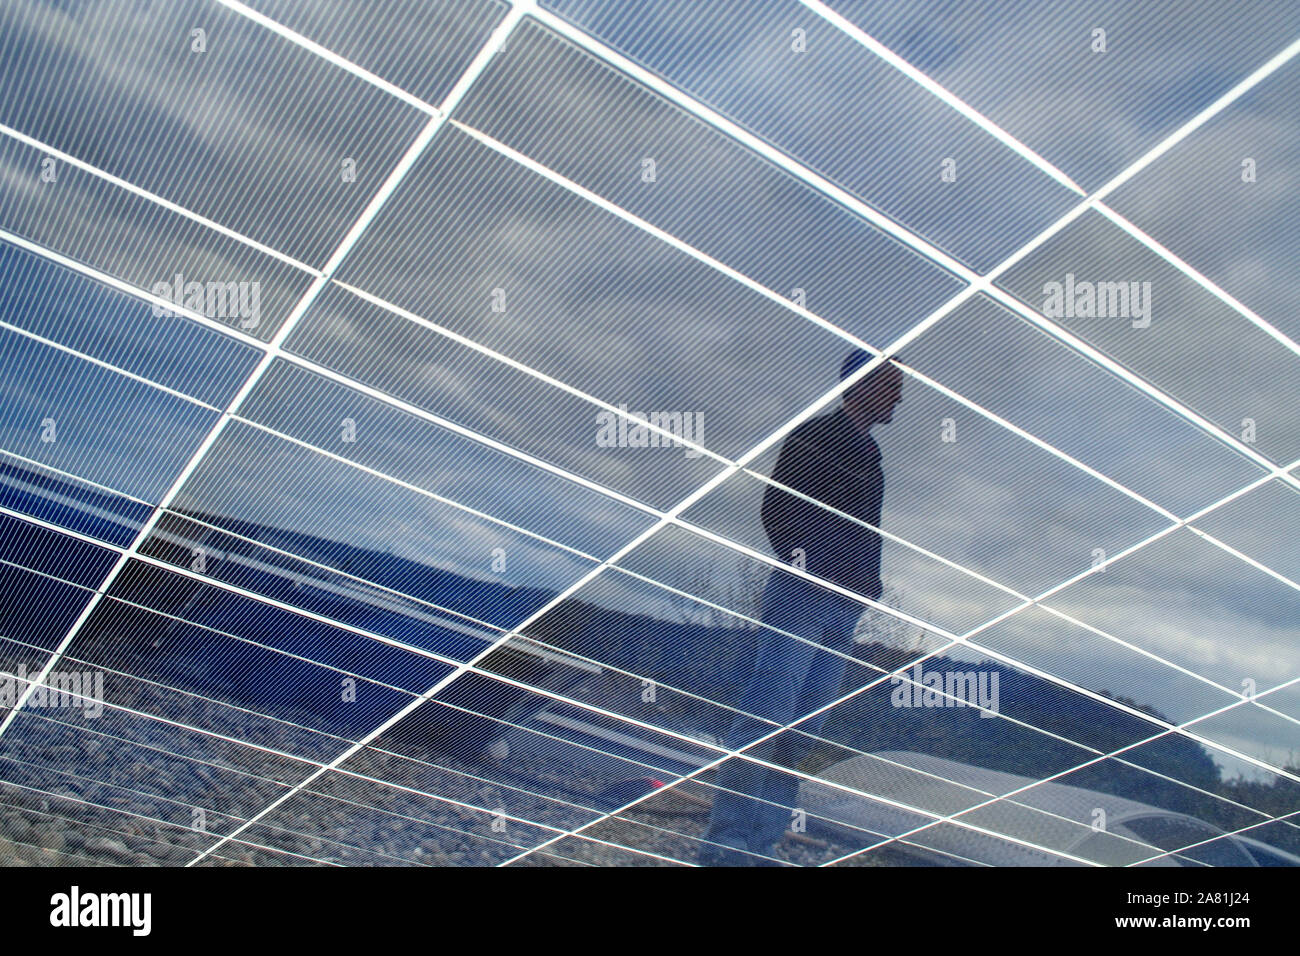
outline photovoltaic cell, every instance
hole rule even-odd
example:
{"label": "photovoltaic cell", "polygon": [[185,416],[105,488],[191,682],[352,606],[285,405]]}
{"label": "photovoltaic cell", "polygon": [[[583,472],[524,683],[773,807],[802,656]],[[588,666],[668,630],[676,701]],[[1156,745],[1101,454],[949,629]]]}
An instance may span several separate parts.
{"label": "photovoltaic cell", "polygon": [[[1297,13],[1285,4],[993,4],[980,16],[956,6],[774,0],[619,4],[604,0],[185,3],[154,5],[10,4],[0,20],[0,862],[171,866],[1286,865],[1300,864],[1296,526],[1300,480],[1293,272]],[[823,530],[812,548],[870,539],[856,576],[785,552],[781,513]],[[776,474],[801,437],[843,425],[840,454]],[[878,515],[860,492],[883,487]]]}

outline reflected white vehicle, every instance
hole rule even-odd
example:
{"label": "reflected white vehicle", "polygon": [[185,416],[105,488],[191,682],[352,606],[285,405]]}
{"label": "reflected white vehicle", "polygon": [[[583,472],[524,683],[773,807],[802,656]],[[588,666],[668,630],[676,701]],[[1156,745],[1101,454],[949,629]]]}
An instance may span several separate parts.
{"label": "reflected white vehicle", "polygon": [[[1245,835],[1226,835],[1222,829],[1195,817],[1089,789],[1054,782],[1037,783],[1031,778],[914,752],[884,751],[851,759],[819,771],[819,781],[805,781],[800,789],[800,806],[807,811],[809,827],[848,842],[868,843],[869,832],[891,837],[932,823],[934,818],[907,808],[920,808],[947,817],[997,796],[1022,791],[961,816],[964,826],[949,822],[934,826],[891,844],[926,861],[955,865],[1021,866],[1300,866],[1300,858]],[[845,786],[879,796],[871,799],[846,791]]]}

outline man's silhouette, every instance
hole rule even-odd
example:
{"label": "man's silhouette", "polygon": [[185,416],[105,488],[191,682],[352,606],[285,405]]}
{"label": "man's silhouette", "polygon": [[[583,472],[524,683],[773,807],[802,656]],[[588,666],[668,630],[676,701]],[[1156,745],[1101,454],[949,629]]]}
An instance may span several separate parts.
{"label": "man's silhouette", "polygon": [[[902,372],[886,362],[845,392],[839,409],[803,423],[786,438],[762,503],[762,522],[775,555],[821,578],[876,600],[881,594],[879,535],[827,507],[879,528],[884,486],[878,447],[868,432],[873,425],[889,422],[901,396]],[[728,749],[738,749],[776,729],[759,718],[786,726],[837,698],[857,621],[865,606],[780,568],[773,569],[764,590],[761,618],[767,629],[748,686],[726,741]],[[799,781],[794,776],[734,757],[722,764],[715,782],[719,790],[699,860],[704,865],[773,865],[766,860],[790,823]],[[751,752],[772,763],[793,768],[807,755],[809,740],[798,732],[817,734],[826,715],[820,713]],[[841,381],[872,359],[860,349],[847,356],[841,368]]]}

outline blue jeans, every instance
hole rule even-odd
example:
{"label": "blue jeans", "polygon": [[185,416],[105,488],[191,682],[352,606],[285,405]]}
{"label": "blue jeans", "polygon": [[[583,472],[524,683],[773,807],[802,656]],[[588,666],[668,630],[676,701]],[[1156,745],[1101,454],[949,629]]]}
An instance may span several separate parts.
{"label": "blue jeans", "polygon": [[[776,729],[747,714],[786,725],[836,700],[848,661],[826,649],[847,653],[851,647],[854,627],[864,609],[862,605],[774,567],[764,590],[761,622],[816,643],[817,647],[773,630],[766,630],[744,698],[726,739],[728,749],[736,750]],[[705,839],[721,846],[703,845],[698,862],[712,866],[771,865],[748,854],[770,855],[791,821],[799,780],[789,773],[769,769],[738,757],[721,763],[715,782],[718,787]],[[807,755],[813,742],[798,732],[817,734],[826,716],[824,712],[801,722],[795,730],[784,732],[749,752],[771,763],[792,768]]]}

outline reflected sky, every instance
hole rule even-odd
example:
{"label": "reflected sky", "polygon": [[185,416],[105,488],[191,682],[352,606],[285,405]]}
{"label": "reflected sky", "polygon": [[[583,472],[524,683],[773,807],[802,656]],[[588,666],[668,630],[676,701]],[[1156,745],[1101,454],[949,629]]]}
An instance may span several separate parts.
{"label": "reflected sky", "polygon": [[1034,251],[1004,275],[998,283],[1040,313],[1051,295],[1050,283],[1064,284],[1072,274],[1075,282],[1150,283],[1150,307],[1145,317],[1105,314],[1055,316],[1054,321],[1152,385],[1163,390],[1237,439],[1245,441],[1279,465],[1291,464],[1300,454],[1300,414],[1292,397],[1300,378],[1300,356],[1293,345],[1280,342],[1097,213],[1089,212]]}
{"label": "reflected sky", "polygon": [[[995,0],[975,11],[951,0],[881,3],[870,0],[829,0],[826,4],[1048,159],[1087,190],[1095,190],[1173,130],[1192,113],[1203,108],[1287,44],[1300,29],[1300,10],[1280,0],[1248,0],[1228,6],[1207,0],[1157,0],[1136,4],[1122,0],[1068,0],[1046,4],[1028,0]],[[1094,52],[1094,29],[1105,30],[1106,50]]]}
{"label": "reflected sky", "polygon": [[[960,281],[941,272],[938,267],[674,105],[669,104],[540,25],[526,21],[504,55],[498,56],[458,109],[455,118],[525,154],[791,299],[801,294],[807,308],[877,346],[887,344],[961,288]],[[646,182],[641,175],[645,158],[654,160],[654,182]],[[542,72],[556,80],[538,85],[528,78]],[[617,125],[604,121],[607,116],[621,117]]]}
{"label": "reflected sky", "polygon": [[[1115,193],[1111,200],[1113,207],[1295,341],[1300,337],[1300,321],[1295,308],[1300,289],[1293,265],[1296,255],[1296,230],[1292,227],[1300,210],[1293,173],[1300,156],[1300,124],[1293,106],[1300,93],[1300,70],[1293,61],[1246,94],[1233,108],[1216,117]],[[1287,4],[1276,5],[1291,20],[1300,19],[1298,12]]]}
{"label": "reflected sky", "polygon": [[[0,236],[0,667],[40,666],[103,587],[67,658],[114,672],[110,713],[96,729],[21,712],[0,738],[0,778],[57,791],[61,773],[105,774],[90,748],[61,764],[49,755],[97,731],[115,734],[127,762],[214,760],[228,782],[212,835],[230,833],[281,792],[439,684],[440,692],[360,754],[245,831],[267,862],[300,856],[356,863],[502,863],[621,806],[604,786],[643,777],[672,781],[718,757],[764,631],[760,593],[773,564],[760,507],[789,423],[836,410],[840,363],[858,343],[888,347],[964,288],[958,276],[531,17],[525,18],[428,144],[192,469],[187,468],[323,266],[430,116],[221,5],[189,2],[124,8],[28,3],[0,13],[0,99],[0,123],[214,222],[214,229],[63,161],[42,181],[42,150],[0,130],[0,229],[77,263],[74,269]],[[934,774],[894,766],[888,786],[945,815],[965,808],[961,765],[1090,788],[1151,803],[1231,828],[1300,806],[1290,777],[1300,740],[1300,579],[1298,475],[1267,476],[1300,458],[1295,260],[1296,64],[1289,64],[1135,177],[1106,201],[1281,331],[1272,335],[1093,209],[999,276],[998,287],[1041,315],[1038,324],[978,293],[905,344],[902,404],[872,435],[883,457],[885,540],[878,607],[863,595],[843,694],[971,634],[935,666],[997,669],[1005,676],[998,720],[962,710],[900,713],[887,682],[836,706],[795,775],[823,783],[836,765],[886,750],[951,762]],[[543,5],[975,271],[991,269],[1081,198],[802,5],[558,0]],[[948,5],[834,3],[829,4],[1091,189],[1106,182],[1300,32],[1296,9],[1272,2],[1171,18],[1168,5],[999,3],[1012,31]],[[257,0],[250,5],[431,104],[443,101],[509,7],[480,0],[370,7]],[[695,857],[710,774],[685,810],[665,795],[586,832],[642,863]],[[164,315],[96,275],[144,292],[179,273],[203,281],[260,283],[260,323]],[[1043,316],[1047,283],[1078,280],[1150,282],[1150,325],[1113,315]],[[978,815],[982,825],[1075,853],[1080,822],[1046,819],[1033,799]],[[825,862],[927,821],[905,812],[784,851],[780,862]],[[109,782],[144,793],[168,846],[203,787],[178,770],[170,790],[139,772]],[[683,422],[679,443],[640,447],[627,427],[652,414]],[[127,569],[106,582],[113,563],[179,478],[179,490]],[[1206,746],[1129,715],[1041,674],[1192,728]],[[654,522],[743,456],[747,462],[662,528]],[[580,836],[546,847],[559,862],[601,858]],[[360,707],[331,709],[340,679],[368,688]],[[919,845],[961,855],[945,824]],[[1124,840],[1081,855],[1132,862]],[[1119,748],[1133,749],[1086,772],[1072,767]],[[625,416],[606,441],[601,418],[612,406]],[[1087,50],[1096,25],[1107,28],[1107,53]],[[1084,354],[1094,348],[1132,380]]]}
{"label": "reflected sky", "polygon": [[[0,86],[1,122],[298,259],[320,266],[383,181],[377,171],[392,168],[423,125],[422,114],[216,3],[183,2],[120,8],[90,4],[67,8],[45,3],[9,6],[5,14],[6,59],[28,66],[6,71]],[[342,160],[352,158],[360,174],[354,184],[342,180]],[[49,110],[51,97],[76,108]],[[292,151],[282,148],[286,137],[295,142]]]}
{"label": "reflected sky", "polygon": [[736,458],[825,392],[818,382],[790,370],[837,364],[846,350],[844,340],[492,151],[453,128],[442,132],[341,267],[337,277],[608,403],[646,414],[662,411],[703,417],[698,444]]}
{"label": "reflected sky", "polygon": [[336,0],[322,0],[305,5],[289,0],[251,0],[249,6],[431,104],[441,102],[510,6],[503,0],[447,0],[435,6],[415,0],[400,0],[379,5]]}
{"label": "reflected sky", "polygon": [[[1076,201],[1070,191],[999,144],[823,20],[791,0],[698,3],[693,0],[666,0],[634,8],[601,0],[556,0],[544,4],[767,140],[974,268],[990,269],[1028,236],[1046,227]],[[954,160],[956,180],[941,180],[944,159]],[[803,32],[804,51],[796,52],[795,29]],[[863,162],[862,143],[870,143],[870,161]]]}

